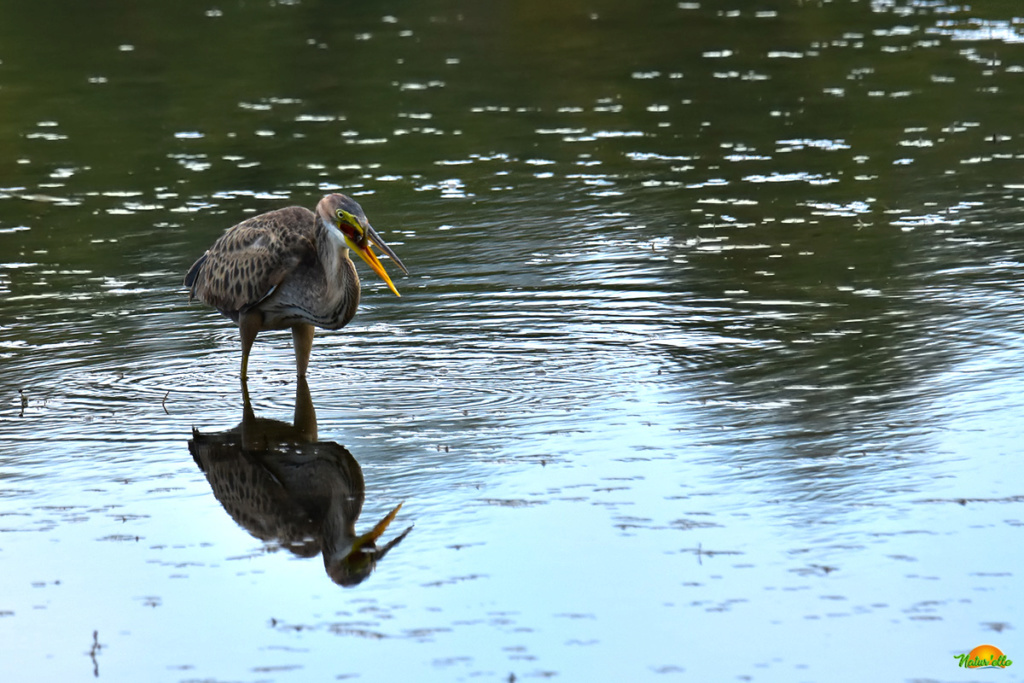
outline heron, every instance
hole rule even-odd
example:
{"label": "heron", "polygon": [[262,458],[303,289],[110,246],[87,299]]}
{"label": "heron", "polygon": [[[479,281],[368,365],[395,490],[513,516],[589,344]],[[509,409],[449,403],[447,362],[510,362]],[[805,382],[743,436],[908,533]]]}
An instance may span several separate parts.
{"label": "heron", "polygon": [[355,531],[366,499],[366,485],[360,464],[349,450],[336,442],[319,440],[316,414],[307,380],[297,379],[292,423],[258,417],[244,390],[242,420],[233,430],[202,433],[194,427],[187,447],[226,512],[246,531],[264,541],[275,542],[299,557],[312,557],[321,552],[326,570],[333,581],[343,586],[354,586],[368,577],[380,561],[412,531],[412,525],[381,546],[376,545],[402,508],[401,502],[370,530],[361,534]]}
{"label": "heron", "polygon": [[196,298],[213,307],[238,324],[242,348],[241,381],[246,381],[250,351],[259,331],[291,329],[298,377],[306,377],[315,327],[330,330],[342,329],[355,315],[360,297],[360,285],[357,271],[349,255],[350,250],[358,254],[397,296],[401,296],[372,248],[376,247],[408,275],[405,265],[372,227],[359,203],[344,194],[333,193],[322,197],[313,213],[304,207],[294,206],[264,213],[247,219],[228,229],[190,268],[184,279],[190,302]]}

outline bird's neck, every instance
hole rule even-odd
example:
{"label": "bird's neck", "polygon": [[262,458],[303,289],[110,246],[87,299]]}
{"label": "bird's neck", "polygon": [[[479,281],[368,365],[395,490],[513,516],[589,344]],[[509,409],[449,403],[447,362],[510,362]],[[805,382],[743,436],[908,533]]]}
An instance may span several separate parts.
{"label": "bird's neck", "polygon": [[317,236],[316,240],[321,261],[329,272],[336,272],[341,261],[349,259],[347,246],[341,233],[338,229],[324,225],[323,221],[318,218],[316,228]]}
{"label": "bird's neck", "polygon": [[334,292],[337,297],[336,303],[344,302],[345,312],[342,317],[341,327],[349,321],[356,312],[360,297],[359,277],[353,263],[349,256],[349,249],[341,233],[337,228],[325,226],[322,220],[318,219],[316,229],[316,241],[320,260],[328,283],[327,292]]}

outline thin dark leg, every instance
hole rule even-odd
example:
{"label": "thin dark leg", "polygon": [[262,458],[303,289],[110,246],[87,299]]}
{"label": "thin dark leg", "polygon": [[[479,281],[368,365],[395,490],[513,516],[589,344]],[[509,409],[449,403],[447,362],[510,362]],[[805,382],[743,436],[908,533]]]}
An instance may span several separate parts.
{"label": "thin dark leg", "polygon": [[258,312],[246,312],[239,315],[239,329],[242,347],[241,380],[244,381],[247,379],[247,369],[249,353],[258,333],[262,323],[262,314]]}
{"label": "thin dark leg", "polygon": [[297,374],[298,377],[305,377],[311,352],[314,333],[314,326],[307,324],[300,324],[292,327],[292,333],[295,353]]}

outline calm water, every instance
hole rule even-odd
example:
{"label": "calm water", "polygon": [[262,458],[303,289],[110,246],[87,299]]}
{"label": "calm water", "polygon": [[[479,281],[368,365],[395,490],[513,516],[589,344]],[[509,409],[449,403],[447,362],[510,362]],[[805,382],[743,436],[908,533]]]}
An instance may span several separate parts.
{"label": "calm water", "polygon": [[[993,0],[975,7],[928,2],[552,2],[478,3],[178,2],[159,7],[0,0],[0,605],[0,677],[5,681],[593,680],[1020,681],[1024,487],[1022,459],[1024,190],[1024,25],[1017,2]],[[396,280],[399,299],[365,269],[363,308],[345,331],[317,335],[306,396],[295,380],[289,334],[262,334],[249,365],[253,413],[243,419],[237,331],[180,290],[181,275],[223,229],[257,212],[315,201],[335,189],[353,194],[412,271]],[[414,527],[356,586],[340,587],[325,570],[320,550],[367,531],[402,502],[379,547]],[[958,668],[955,656],[988,642],[1020,662],[1004,670]],[[304,527],[285,508],[355,524]]]}

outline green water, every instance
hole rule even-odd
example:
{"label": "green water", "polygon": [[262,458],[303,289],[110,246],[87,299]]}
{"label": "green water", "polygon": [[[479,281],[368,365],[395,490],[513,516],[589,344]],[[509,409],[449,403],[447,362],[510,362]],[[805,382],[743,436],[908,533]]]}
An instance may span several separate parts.
{"label": "green water", "polygon": [[[1013,1],[972,6],[896,2],[449,2],[17,3],[0,0],[0,666],[3,681],[609,680],[1020,680],[1017,667],[967,671],[954,658],[985,642],[1020,657],[1021,461],[1022,252],[1024,24]],[[183,273],[224,229],[258,212],[315,202],[334,190],[351,194],[409,268],[396,297],[360,263],[364,303],[346,330],[317,334],[308,377],[317,439],[289,432],[298,394],[289,334],[261,334],[249,364],[253,415],[243,418],[237,330],[181,290]],[[360,535],[403,503],[380,545],[414,527],[356,586],[337,586],[317,554],[331,536],[317,520],[341,509]],[[227,493],[230,476],[245,477],[279,504],[250,515]],[[193,428],[229,449],[214,466],[197,455]],[[239,425],[279,430],[235,447]],[[317,522],[306,528],[280,511],[289,504]],[[338,506],[363,496],[361,512]]]}

